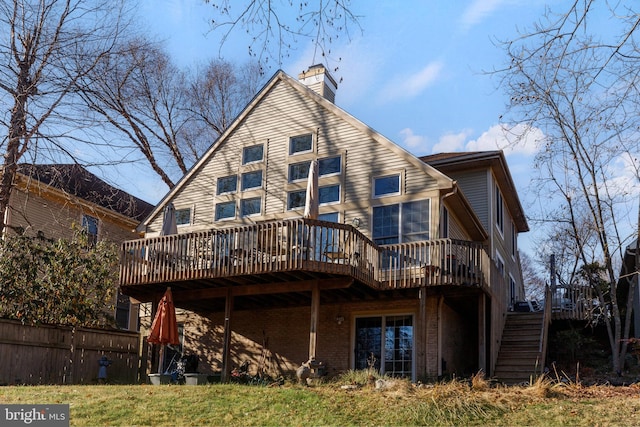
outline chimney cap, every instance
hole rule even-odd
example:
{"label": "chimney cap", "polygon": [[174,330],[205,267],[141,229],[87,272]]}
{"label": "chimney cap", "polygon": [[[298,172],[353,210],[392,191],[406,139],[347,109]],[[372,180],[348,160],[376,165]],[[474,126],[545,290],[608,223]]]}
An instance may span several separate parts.
{"label": "chimney cap", "polygon": [[319,63],[320,64],[311,65],[307,70],[300,73],[298,77],[301,81],[307,78],[316,76],[323,75],[329,80],[335,90],[337,90],[337,83],[323,64]]}

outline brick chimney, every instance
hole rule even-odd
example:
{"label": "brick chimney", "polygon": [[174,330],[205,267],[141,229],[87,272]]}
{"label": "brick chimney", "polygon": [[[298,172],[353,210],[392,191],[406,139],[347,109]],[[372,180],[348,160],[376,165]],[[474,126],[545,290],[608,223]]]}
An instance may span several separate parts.
{"label": "brick chimney", "polygon": [[312,65],[308,70],[299,74],[298,78],[300,82],[308,87],[331,102],[335,104],[335,94],[337,90],[337,84],[326,69],[322,64]]}

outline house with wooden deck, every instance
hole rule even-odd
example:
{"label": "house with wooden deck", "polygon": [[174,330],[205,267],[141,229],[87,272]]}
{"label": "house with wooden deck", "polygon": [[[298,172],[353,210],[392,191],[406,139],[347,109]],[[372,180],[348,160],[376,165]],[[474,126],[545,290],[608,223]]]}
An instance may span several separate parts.
{"label": "house with wooden deck", "polygon": [[[22,233],[33,236],[39,235],[48,239],[73,238],[74,226],[84,228],[90,243],[100,240],[108,240],[117,244],[137,237],[136,226],[152,211],[152,205],[108,184],[78,164],[19,164],[15,180],[15,188],[11,195],[6,215],[4,219],[7,234]],[[113,315],[118,326],[122,329],[137,331],[139,317],[136,304],[132,304],[128,296],[117,293],[114,303],[115,309]]]}
{"label": "house with wooden deck", "polygon": [[[382,373],[416,380],[470,374],[481,370],[492,376],[498,358],[506,316],[513,303],[525,297],[517,247],[518,234],[529,230],[503,152],[449,153],[417,158],[334,104],[337,83],[323,66],[313,66],[295,79],[279,70],[225,132],[137,228],[146,237],[123,243],[120,282],[123,293],[151,306],[146,323],[167,287],[171,288],[179,317],[183,352],[198,354],[200,372],[220,371],[225,379],[232,368],[250,360],[250,371],[275,376],[293,374],[302,362],[312,359],[329,375],[353,369],[376,368]],[[318,218],[303,217],[311,161],[318,161]],[[161,235],[164,211],[169,204],[176,208],[177,234]],[[151,351],[150,368],[156,373],[158,359]]]}

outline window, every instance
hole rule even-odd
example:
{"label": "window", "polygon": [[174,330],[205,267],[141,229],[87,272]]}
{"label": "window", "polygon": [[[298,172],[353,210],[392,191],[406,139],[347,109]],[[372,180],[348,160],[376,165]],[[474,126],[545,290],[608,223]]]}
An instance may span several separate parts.
{"label": "window", "polygon": [[328,175],[337,174],[341,172],[341,157],[337,155],[336,157],[324,158],[318,160],[319,176],[324,176]]}
{"label": "window", "polygon": [[117,296],[116,313],[115,318],[117,326],[121,329],[129,329],[130,313],[130,300],[128,296],[121,294],[118,289]]}
{"label": "window", "polygon": [[430,213],[430,202],[428,199],[408,203],[374,207],[373,210],[373,239],[376,244],[391,244],[403,242],[421,241],[429,239]]}
{"label": "window", "polygon": [[374,178],[374,197],[379,197],[389,195],[400,194],[400,175],[395,175],[391,176]]}
{"label": "window", "polygon": [[373,239],[376,244],[390,244],[399,243],[400,204],[392,205],[376,207],[373,208]]}
{"label": "window", "polygon": [[449,216],[448,209],[443,207],[441,222],[441,226],[440,237],[443,238],[448,238],[449,236]]}
{"label": "window", "polygon": [[333,185],[329,186],[325,186],[318,189],[318,194],[319,204],[324,204],[334,202],[338,202],[340,199],[340,185]]}
{"label": "window", "polygon": [[176,219],[176,223],[178,226],[183,225],[189,225],[191,222],[191,210],[190,208],[186,208],[184,209],[176,209],[175,212]]}
{"label": "window", "polygon": [[429,222],[430,211],[429,206],[430,204],[428,200],[415,201],[417,202],[404,203],[402,206],[402,241],[407,242],[424,241],[429,239]]}
{"label": "window", "polygon": [[496,185],[495,189],[496,197],[496,224],[500,232],[504,235],[504,203],[502,195],[497,185]]}
{"label": "window", "polygon": [[516,256],[517,248],[517,230],[514,223],[512,221],[511,226],[511,242],[512,256],[514,257]]}
{"label": "window", "polygon": [[290,138],[290,142],[289,153],[291,155],[299,153],[308,152],[312,151],[312,134],[308,134],[304,135],[296,136]]}
{"label": "window", "polygon": [[87,215],[83,215],[82,220],[82,227],[87,237],[87,243],[89,247],[93,247],[97,243],[98,237],[98,219],[94,217]]}
{"label": "window", "polygon": [[249,172],[242,174],[242,192],[250,189],[259,188],[262,186],[262,170],[257,171]]}
{"label": "window", "polygon": [[235,216],[235,201],[230,202],[218,203],[215,210],[215,220],[219,220],[223,219],[234,218]]}
{"label": "window", "polygon": [[307,179],[308,177],[310,165],[311,161],[305,161],[307,162],[302,162],[289,165],[289,179],[288,177],[289,182],[292,182],[300,180]]}
{"label": "window", "polygon": [[300,190],[296,191],[288,192],[287,209],[290,210],[298,208],[304,207],[306,198],[306,190]]}
{"label": "window", "polygon": [[257,145],[243,148],[242,165],[246,164],[256,162],[262,161],[263,159],[264,145]]}
{"label": "window", "polygon": [[221,194],[230,193],[236,192],[237,188],[237,175],[232,175],[223,177],[217,179],[217,194]]}
{"label": "window", "polygon": [[368,369],[371,365],[382,374],[398,377],[413,378],[413,317],[409,315],[395,315],[393,316],[377,316],[356,318],[355,331],[355,369]]}
{"label": "window", "polygon": [[261,210],[261,198],[259,197],[257,198],[243,199],[240,206],[241,216],[248,216],[253,215],[260,214]]}

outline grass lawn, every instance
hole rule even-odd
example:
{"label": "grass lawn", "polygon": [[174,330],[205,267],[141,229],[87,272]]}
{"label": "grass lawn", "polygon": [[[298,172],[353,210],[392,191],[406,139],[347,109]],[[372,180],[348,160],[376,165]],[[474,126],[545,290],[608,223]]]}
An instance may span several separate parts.
{"label": "grass lawn", "polygon": [[214,425],[243,426],[282,426],[295,425],[318,426],[439,425],[520,425],[621,426],[640,425],[640,386],[615,387],[603,386],[585,387],[574,384],[556,385],[542,381],[527,387],[490,387],[484,380],[469,383],[453,382],[424,386],[416,386],[404,381],[392,381],[384,391],[368,386],[360,386],[347,389],[345,383],[330,382],[306,387],[288,383],[282,386],[270,387],[233,384],[217,384],[201,386],[170,385],[10,386],[0,388],[0,402],[24,404],[66,403],[70,405],[71,426],[210,426]]}

